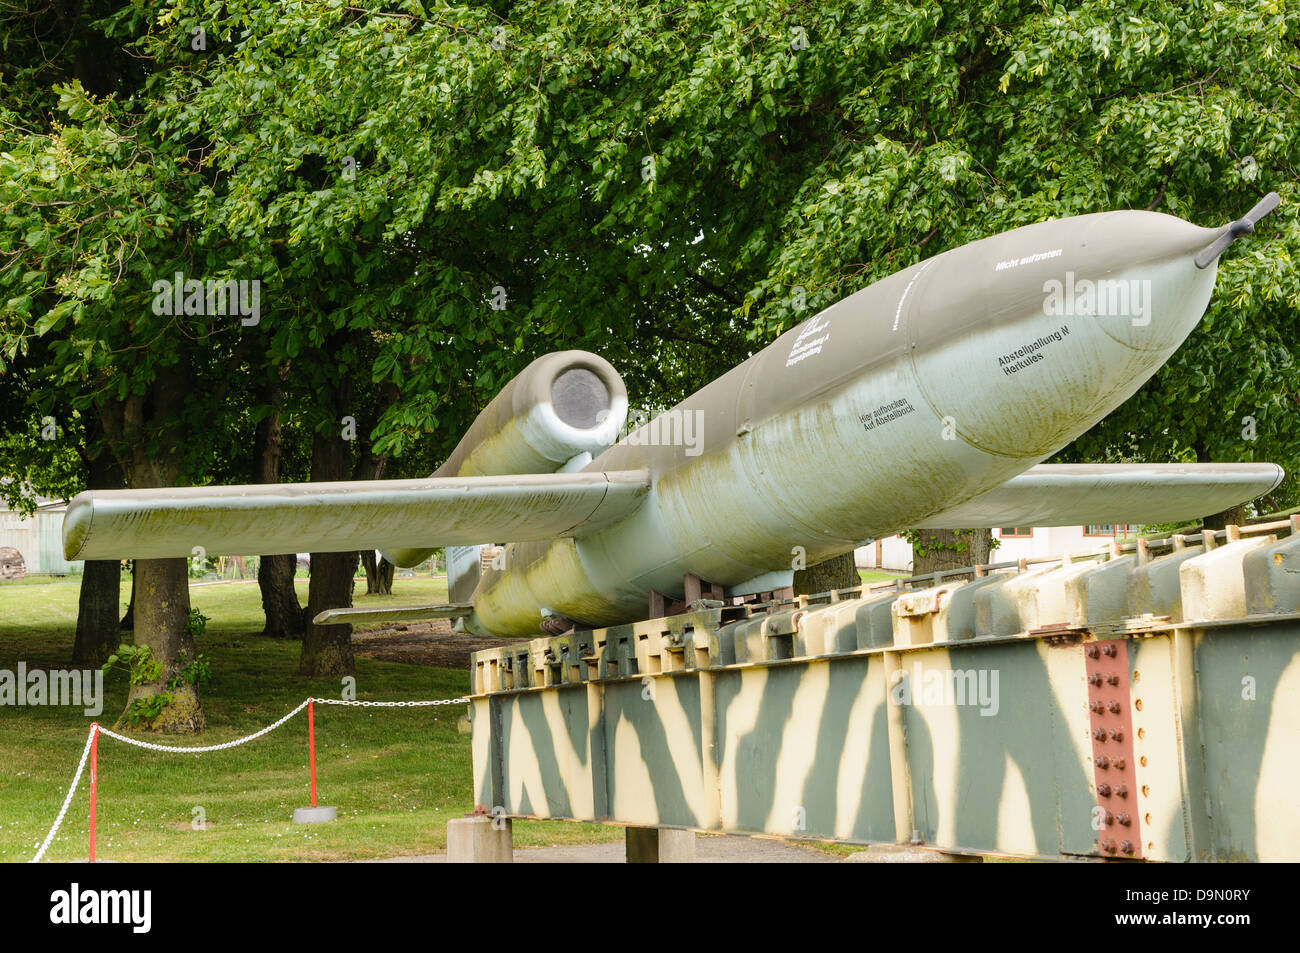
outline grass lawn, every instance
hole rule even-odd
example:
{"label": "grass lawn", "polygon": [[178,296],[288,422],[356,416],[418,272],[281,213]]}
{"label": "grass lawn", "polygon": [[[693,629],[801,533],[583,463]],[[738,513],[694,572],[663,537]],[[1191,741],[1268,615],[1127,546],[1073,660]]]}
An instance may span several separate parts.
{"label": "grass lawn", "polygon": [[[292,825],[292,809],[310,804],[305,712],[272,733],[239,748],[199,756],[150,752],[101,737],[99,747],[98,854],[105,859],[189,861],[320,860],[387,857],[445,850],[445,821],[472,810],[470,738],[456,731],[464,706],[408,709],[349,709],[321,706],[316,713],[319,803],[338,807],[339,821],[322,825]],[[213,744],[249,734],[282,716],[309,695],[338,697],[340,682],[298,677],[299,644],[259,638],[262,619],[257,582],[193,583],[190,600],[211,620],[198,649],[212,659],[214,680],[202,694],[209,729],[200,737],[153,738],[164,744]],[[104,712],[95,719],[69,707],[0,707],[0,861],[28,861],[47,832],[68,789],[92,719],[111,726],[126,704],[126,677],[120,673],[105,680]],[[53,582],[0,586],[0,668],[67,668],[75,631],[78,585]],[[468,672],[357,659],[357,698],[365,701],[461,697],[468,689]],[[517,847],[621,840],[621,828],[587,824],[518,822],[513,833]],[[88,835],[86,774],[47,860],[85,859]],[[416,604],[446,600],[444,578],[397,578],[394,597],[357,596],[356,603]],[[193,829],[201,807],[207,830]],[[307,579],[299,580],[300,599],[305,605]]]}
{"label": "grass lawn", "polygon": [[907,574],[902,574],[863,569],[858,569],[858,573],[861,578],[863,585],[869,585],[880,582],[895,579],[900,577],[905,578]]}

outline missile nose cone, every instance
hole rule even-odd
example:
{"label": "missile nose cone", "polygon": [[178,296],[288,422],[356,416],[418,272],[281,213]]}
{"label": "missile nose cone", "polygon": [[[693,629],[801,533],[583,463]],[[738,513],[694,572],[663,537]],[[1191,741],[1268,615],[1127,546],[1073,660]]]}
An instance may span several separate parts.
{"label": "missile nose cone", "polygon": [[1144,352],[1159,366],[1182,342],[1201,320],[1211,296],[1216,274],[1215,269],[1199,270],[1187,257],[1178,257],[1167,261],[1129,268],[1102,277],[1066,279],[1076,296],[1074,314],[1116,342],[1135,351]]}
{"label": "missile nose cone", "polygon": [[[1197,270],[1192,257],[1216,233],[1162,213],[1115,212],[1040,223],[946,253],[953,265],[928,268],[908,321],[916,337],[917,380],[930,405],[941,418],[952,420],[960,437],[989,453],[1021,458],[1039,458],[1068,444],[1136,391],[1167,359],[1201,319],[1213,289],[1214,269]],[[952,294],[953,276],[976,285],[976,294],[959,297]]]}
{"label": "missile nose cone", "polygon": [[1044,281],[1043,313],[1049,317],[1074,319],[1074,330],[1089,334],[1102,333],[1115,342],[1141,354],[1149,373],[1157,369],[1188,335],[1203,316],[1213,290],[1215,269],[1198,269],[1194,263],[1194,253],[1215,232],[1166,214],[1132,211],[1089,216],[1074,254],[1063,261],[1058,273]]}

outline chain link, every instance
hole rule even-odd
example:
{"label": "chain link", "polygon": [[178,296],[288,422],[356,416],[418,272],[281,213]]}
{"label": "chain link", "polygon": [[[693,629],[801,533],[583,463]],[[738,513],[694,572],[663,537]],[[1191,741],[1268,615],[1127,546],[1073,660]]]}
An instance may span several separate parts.
{"label": "chain link", "polygon": [[60,810],[49,832],[30,863],[37,863],[42,859],[57,833],[71,803],[87,761],[95,735],[95,731],[93,727],[88,734],[81,758],[70,787]]}
{"label": "chain link", "polygon": [[[425,707],[464,704],[470,701],[469,697],[446,699],[414,701],[363,701],[309,697],[295,708],[273,723],[248,736],[219,744],[206,746],[166,746],[129,737],[100,726],[96,729],[100,734],[139,748],[161,752],[195,754],[224,750],[245,744],[265,735],[287,722],[312,703],[353,707]],[[94,733],[94,729],[89,734],[71,785],[52,827],[31,862],[39,862],[43,857],[61,825],[78,786],[91,749]]]}
{"label": "chain link", "polygon": [[351,707],[423,707],[462,704],[468,703],[471,699],[467,696],[462,698],[419,701],[365,701],[317,698],[311,699],[317,704],[346,706]]}
{"label": "chain link", "polygon": [[307,699],[277,721],[248,736],[220,744],[207,746],[167,746],[144,741],[120,734],[108,729],[100,728],[101,733],[116,740],[145,749],[165,752],[197,754],[227,749],[241,745],[263,736],[282,725],[306,708],[311,699]]}

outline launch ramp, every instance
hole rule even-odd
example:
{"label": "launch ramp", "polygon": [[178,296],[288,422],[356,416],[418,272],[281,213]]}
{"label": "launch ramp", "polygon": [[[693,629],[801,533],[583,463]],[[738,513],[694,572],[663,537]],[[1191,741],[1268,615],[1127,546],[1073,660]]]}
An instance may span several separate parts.
{"label": "launch ramp", "polygon": [[473,656],[472,703],[475,798],[483,809],[514,816],[870,843],[919,843],[952,853],[1151,860],[1300,860],[1300,817],[1294,809],[1300,745],[1300,517],[1284,522],[1121,546],[1080,557],[973,569],[872,590],[853,590],[763,607],[701,607],[683,615],[480,651]]}

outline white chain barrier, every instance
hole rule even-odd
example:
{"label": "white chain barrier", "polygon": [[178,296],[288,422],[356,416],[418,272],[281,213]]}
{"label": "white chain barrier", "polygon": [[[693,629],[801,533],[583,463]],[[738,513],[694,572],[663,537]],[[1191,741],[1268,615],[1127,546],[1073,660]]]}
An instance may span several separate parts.
{"label": "white chain barrier", "polygon": [[132,738],[101,727],[99,732],[104,735],[131,745],[151,750],[175,753],[188,753],[195,754],[227,749],[247,743],[276,729],[307,707],[313,699],[309,698],[275,722],[248,736],[219,744],[207,746],[165,746]]}
{"label": "white chain barrier", "polygon": [[96,731],[100,734],[143,749],[173,753],[199,754],[232,748],[252,741],[269,733],[284,724],[313,703],[351,707],[425,707],[464,704],[470,701],[469,697],[450,699],[407,701],[364,701],[307,697],[303,702],[273,723],[247,736],[220,744],[205,746],[168,746],[140,740],[97,726],[90,731],[71,785],[52,827],[30,863],[39,862],[54,839],[76,792],[94,741]]}
{"label": "white chain barrier", "polygon": [[420,701],[363,701],[319,698],[309,699],[317,704],[357,707],[421,707],[463,704],[470,702],[469,696],[460,698]]}
{"label": "white chain barrier", "polygon": [[74,796],[87,761],[95,735],[94,728],[88,734],[81,758],[70,787],[60,810],[50,830],[30,863],[35,863],[41,860],[52,842],[58,831]]}

